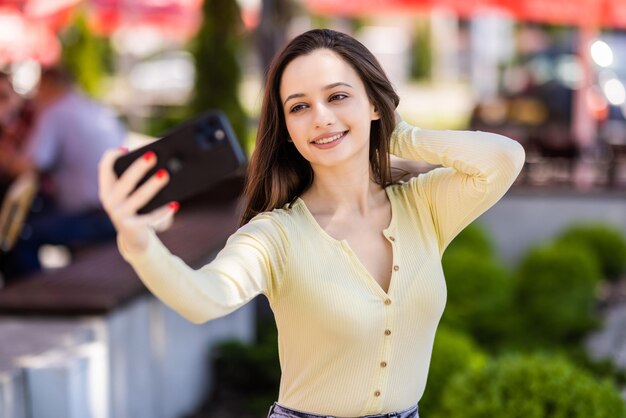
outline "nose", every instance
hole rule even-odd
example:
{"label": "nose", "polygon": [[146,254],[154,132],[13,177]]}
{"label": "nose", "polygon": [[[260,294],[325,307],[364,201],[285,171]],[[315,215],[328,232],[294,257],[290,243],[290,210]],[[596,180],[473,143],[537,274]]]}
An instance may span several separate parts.
{"label": "nose", "polygon": [[333,111],[324,103],[319,103],[314,106],[314,123],[316,128],[320,128],[333,125],[335,122],[335,116]]}

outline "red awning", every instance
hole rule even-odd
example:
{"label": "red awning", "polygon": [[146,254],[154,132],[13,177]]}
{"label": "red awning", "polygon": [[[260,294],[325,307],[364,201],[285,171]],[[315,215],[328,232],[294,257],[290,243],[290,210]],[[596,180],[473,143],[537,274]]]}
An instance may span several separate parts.
{"label": "red awning", "polygon": [[426,8],[429,4],[431,0],[339,0],[304,0],[308,10],[316,14],[325,15],[352,16],[370,15],[382,12],[398,12],[406,9],[414,11],[420,8]]}
{"label": "red awning", "polygon": [[180,39],[187,39],[193,36],[199,28],[201,21],[201,8],[203,0],[89,0],[88,19],[90,26],[96,33],[103,35],[109,35],[119,29],[130,28],[148,27],[155,28],[169,37]]}
{"label": "red awning", "polygon": [[503,10],[519,20],[541,22],[565,25],[598,25],[611,28],[626,28],[626,0],[340,0],[305,0],[306,6],[311,12],[324,15],[356,16],[363,15],[369,15],[386,12],[401,12],[419,11],[430,8],[439,7],[446,7],[456,12],[459,16],[468,17],[487,8],[495,8]]}
{"label": "red awning", "polygon": [[605,0],[526,0],[521,1],[509,0],[507,7],[509,8],[518,19],[528,21],[543,22],[562,25],[581,25],[599,23],[605,23],[599,21],[599,7]]}

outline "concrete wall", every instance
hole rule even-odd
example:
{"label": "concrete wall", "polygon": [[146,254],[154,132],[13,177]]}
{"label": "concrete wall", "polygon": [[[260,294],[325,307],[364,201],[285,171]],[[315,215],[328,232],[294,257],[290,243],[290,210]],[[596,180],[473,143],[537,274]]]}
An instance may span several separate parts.
{"label": "concrete wall", "polygon": [[478,222],[484,225],[492,236],[498,252],[509,264],[517,263],[529,247],[550,239],[557,233],[574,222],[600,221],[609,222],[620,228],[626,237],[626,192],[612,194],[602,193],[588,195],[572,192],[532,193],[512,190],[487,212],[480,217]]}
{"label": "concrete wall", "polygon": [[194,325],[181,317],[150,295],[146,295],[104,317],[47,320],[27,318],[0,318],[0,340],[3,348],[0,352],[0,418],[178,418],[195,410],[208,393],[212,375],[209,352],[212,346],[226,339],[251,341],[254,335],[255,313],[252,303],[227,316],[202,325]]}

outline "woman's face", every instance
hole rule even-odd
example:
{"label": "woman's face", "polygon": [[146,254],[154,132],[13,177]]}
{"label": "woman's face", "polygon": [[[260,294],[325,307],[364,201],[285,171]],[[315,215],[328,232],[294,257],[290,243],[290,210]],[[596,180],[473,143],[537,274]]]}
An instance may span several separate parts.
{"label": "woman's face", "polygon": [[334,52],[328,49],[318,49],[309,54],[298,57],[288,64],[283,73],[280,85],[280,96],[288,132],[295,146],[303,157],[310,162],[313,168],[323,166],[328,167],[361,159],[369,165],[369,142],[371,121],[379,118],[374,106],[369,100],[363,83],[352,67]]}

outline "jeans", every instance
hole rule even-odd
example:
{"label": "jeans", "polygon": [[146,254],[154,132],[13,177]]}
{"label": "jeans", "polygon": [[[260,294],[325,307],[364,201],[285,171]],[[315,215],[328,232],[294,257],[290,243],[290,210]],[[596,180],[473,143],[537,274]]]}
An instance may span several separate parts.
{"label": "jeans", "polygon": [[[339,417],[324,415],[319,415],[293,410],[282,406],[277,403],[274,403],[269,410],[268,418],[339,418]],[[418,406],[416,405],[402,411],[380,414],[363,416],[358,418],[419,418],[418,411]]]}

